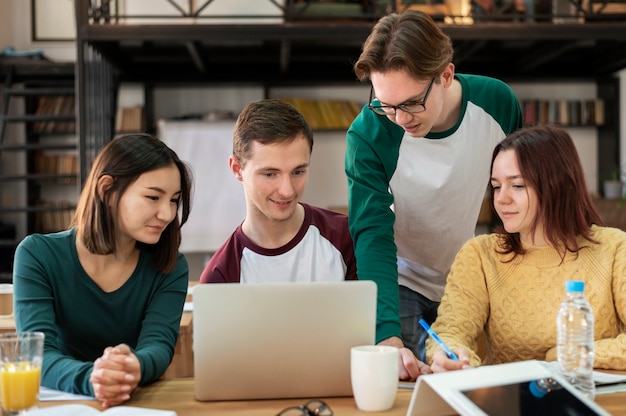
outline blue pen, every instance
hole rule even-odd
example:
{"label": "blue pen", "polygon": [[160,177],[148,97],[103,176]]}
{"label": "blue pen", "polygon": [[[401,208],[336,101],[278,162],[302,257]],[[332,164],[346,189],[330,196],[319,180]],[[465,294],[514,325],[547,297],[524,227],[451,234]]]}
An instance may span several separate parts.
{"label": "blue pen", "polygon": [[419,323],[427,332],[431,337],[437,343],[450,359],[457,361],[460,361],[458,357],[439,337],[432,329],[424,319],[419,319]]}

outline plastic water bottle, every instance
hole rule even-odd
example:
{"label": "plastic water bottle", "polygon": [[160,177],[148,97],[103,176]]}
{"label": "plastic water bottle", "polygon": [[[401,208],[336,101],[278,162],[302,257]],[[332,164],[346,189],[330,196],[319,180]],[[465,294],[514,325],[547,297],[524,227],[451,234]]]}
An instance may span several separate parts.
{"label": "plastic water bottle", "polygon": [[557,358],[561,374],[566,380],[588,397],[593,400],[595,395],[595,385],[593,379],[594,349],[594,321],[593,312],[584,295],[584,281],[567,281],[565,285],[566,289],[566,297],[560,307],[557,318]]}

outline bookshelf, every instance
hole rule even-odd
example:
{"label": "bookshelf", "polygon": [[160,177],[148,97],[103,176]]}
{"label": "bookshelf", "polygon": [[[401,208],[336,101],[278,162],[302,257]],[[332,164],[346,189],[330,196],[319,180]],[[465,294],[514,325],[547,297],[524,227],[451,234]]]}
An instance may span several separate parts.
{"label": "bookshelf", "polygon": [[619,157],[620,151],[620,104],[620,77],[613,74],[608,76],[592,77],[575,80],[551,79],[528,79],[509,82],[519,99],[522,107],[525,124],[530,125],[546,122],[554,122],[566,128],[575,142],[585,171],[585,175],[590,192],[601,192],[603,178],[609,176],[611,168],[620,165]]}
{"label": "bookshelf", "polygon": [[74,84],[74,63],[56,63],[45,60],[0,60],[0,78],[4,81],[0,89],[0,158],[0,193],[8,195],[0,203],[0,222],[15,231],[2,239],[5,249],[12,252],[19,241],[28,234],[60,231],[68,227],[74,211],[78,195],[79,151],[76,127]]}
{"label": "bookshelf", "polygon": [[551,123],[559,124],[565,127],[595,127],[605,125],[605,104],[603,98],[593,98],[591,99],[580,99],[576,100],[566,99],[528,99],[520,100],[520,104],[523,112],[524,124],[530,126],[538,124]]}

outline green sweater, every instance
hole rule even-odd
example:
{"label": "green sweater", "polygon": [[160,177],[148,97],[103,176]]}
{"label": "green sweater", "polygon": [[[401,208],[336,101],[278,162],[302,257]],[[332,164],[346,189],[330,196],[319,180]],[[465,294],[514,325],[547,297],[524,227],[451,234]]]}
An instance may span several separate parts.
{"label": "green sweater", "polygon": [[[578,243],[582,247],[577,256],[570,252],[562,263],[558,252],[550,246],[525,246],[526,254],[509,261],[512,256],[498,253],[499,235],[481,235],[467,242],[460,251],[453,265],[439,310],[439,315],[433,327],[443,341],[452,348],[464,348],[471,352],[471,363],[475,366],[481,363],[494,364],[535,359],[539,360],[554,359],[556,343],[556,321],[558,309],[565,295],[565,280],[581,280],[585,282],[585,295],[594,311],[595,355],[595,368],[626,370],[626,335],[623,330],[626,319],[626,233],[618,229],[592,226],[592,237],[598,244],[579,238]],[[487,343],[486,357],[477,356],[478,338],[484,331]],[[428,361],[440,348],[429,339],[426,344]]]}
{"label": "green sweater", "polygon": [[359,280],[373,280],[378,284],[377,341],[393,336],[400,336],[400,325],[398,299],[398,284],[408,287],[434,301],[440,300],[451,264],[462,244],[473,236],[481,204],[488,184],[491,155],[495,145],[509,133],[522,126],[521,110],[517,99],[509,87],[501,81],[487,77],[456,74],[462,88],[462,100],[460,116],[456,124],[447,131],[428,134],[426,138],[414,138],[404,134],[404,130],[385,117],[375,114],[365,106],[348,131],[345,164],[348,181],[348,196],[350,231],[354,240]]}
{"label": "green sweater", "polygon": [[75,247],[75,229],[53,234],[28,236],[21,242],[16,250],[13,274],[16,324],[18,331],[42,331],[45,335],[44,357],[42,367],[42,386],[83,395],[94,395],[89,379],[95,359],[102,355],[106,347],[126,343],[132,348],[141,365],[141,384],[160,378],[170,364],[179,332],[181,315],[188,284],[188,263],[181,253],[175,271],[166,275],[155,269],[149,252],[142,250],[137,267],[126,283],[119,289],[109,293],[103,292],[81,267]]}

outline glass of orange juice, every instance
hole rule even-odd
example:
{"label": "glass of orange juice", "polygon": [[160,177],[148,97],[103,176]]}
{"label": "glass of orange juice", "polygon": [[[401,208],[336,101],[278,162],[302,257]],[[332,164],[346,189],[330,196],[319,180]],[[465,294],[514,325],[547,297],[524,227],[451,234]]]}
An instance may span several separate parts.
{"label": "glass of orange juice", "polygon": [[41,366],[43,358],[44,333],[40,332],[17,332],[0,334],[0,400],[3,416],[20,415],[33,408],[37,408],[41,375]]}

